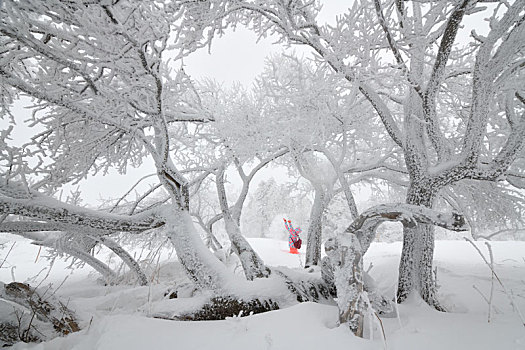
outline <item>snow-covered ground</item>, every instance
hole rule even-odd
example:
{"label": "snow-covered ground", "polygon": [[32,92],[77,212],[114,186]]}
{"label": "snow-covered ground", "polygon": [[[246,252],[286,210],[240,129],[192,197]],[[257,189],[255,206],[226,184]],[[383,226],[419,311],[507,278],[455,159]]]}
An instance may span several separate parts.
{"label": "snow-covered ground", "polygon": [[[400,318],[382,320],[386,336],[386,343],[377,326],[371,340],[356,338],[345,327],[337,327],[337,310],[335,306],[310,303],[298,304],[286,309],[245,317],[232,317],[223,321],[193,322],[171,321],[147,317],[170,305],[163,295],[169,283],[181,277],[174,263],[166,263],[158,270],[156,284],[149,287],[103,286],[98,280],[98,275],[89,268],[70,270],[67,262],[56,261],[49,272],[43,250],[35,263],[39,248],[16,236],[0,234],[0,243],[8,241],[0,250],[0,265],[14,242],[14,247],[0,270],[0,281],[8,283],[13,280],[30,282],[31,286],[52,284],[57,289],[56,295],[67,301],[81,319],[83,331],[40,344],[16,344],[13,349],[186,349],[327,349],[441,349],[525,350],[525,328],[500,285],[495,285],[491,322],[487,323],[488,305],[479,292],[488,297],[491,287],[491,272],[471,245],[464,241],[437,241],[435,259],[439,289],[439,299],[450,312],[442,313],[432,310],[415,297],[399,307]],[[525,314],[525,242],[492,242],[496,273],[521,310]],[[394,296],[401,243],[374,243],[367,254],[365,264],[367,268],[372,263],[370,274],[375,278],[384,293]],[[250,239],[250,242],[268,265],[300,268],[302,264],[301,256],[286,254],[287,242],[267,239]],[[486,246],[478,241],[478,246],[486,254]]]}

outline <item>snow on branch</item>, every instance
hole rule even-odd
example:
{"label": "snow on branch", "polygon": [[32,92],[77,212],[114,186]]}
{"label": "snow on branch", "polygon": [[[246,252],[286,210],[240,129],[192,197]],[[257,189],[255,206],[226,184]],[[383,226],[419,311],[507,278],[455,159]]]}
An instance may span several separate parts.
{"label": "snow on branch", "polygon": [[427,131],[434,147],[441,156],[445,150],[445,146],[444,137],[441,133],[439,127],[437,117],[436,97],[439,91],[439,87],[442,83],[445,76],[445,70],[459,29],[467,8],[472,2],[468,0],[464,0],[456,7],[448,19],[446,27],[443,33],[438,52],[436,56],[431,76],[426,87],[424,94],[422,95],[425,120],[428,122]]}
{"label": "snow on branch", "polygon": [[440,213],[434,210],[425,207],[401,203],[395,203],[393,204],[384,204],[373,207],[362,213],[358,219],[353,222],[345,232],[355,232],[371,225],[376,225],[385,221],[400,221],[408,225],[414,225],[418,223],[431,224],[455,231],[462,231],[469,230],[462,215],[455,213]]}
{"label": "snow on branch", "polygon": [[164,220],[154,212],[146,212],[130,216],[106,213],[63,203],[57,200],[45,197],[28,199],[20,199],[0,197],[0,212],[15,215],[19,215],[31,218],[48,221],[57,224],[64,224],[77,226],[106,231],[115,231],[138,232],[160,227],[164,225]]}
{"label": "snow on branch", "polygon": [[385,204],[376,206],[369,209],[364,212],[345,230],[344,234],[355,234],[359,240],[364,254],[368,248],[374,237],[375,232],[379,225],[387,221],[398,221],[409,227],[413,227],[419,224],[431,224],[454,231],[467,231],[469,228],[465,219],[462,215],[455,213],[440,213],[434,210],[425,207],[401,203],[396,203],[392,204]]}

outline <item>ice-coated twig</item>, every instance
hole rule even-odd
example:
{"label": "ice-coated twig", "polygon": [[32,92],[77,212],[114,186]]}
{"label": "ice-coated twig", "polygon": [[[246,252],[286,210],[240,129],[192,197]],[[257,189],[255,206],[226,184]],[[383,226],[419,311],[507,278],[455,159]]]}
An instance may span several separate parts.
{"label": "ice-coated twig", "polygon": [[489,253],[490,263],[490,268],[492,272],[491,277],[491,286],[489,300],[488,298],[489,303],[488,308],[489,306],[488,313],[488,321],[490,324],[491,318],[492,302],[493,298],[494,288],[494,276],[495,278],[494,269],[494,259],[492,250],[491,245],[487,242],[485,242],[486,245]]}
{"label": "ice-coated twig", "polygon": [[14,247],[16,242],[13,242],[12,246],[11,247],[4,258],[4,259],[0,265],[0,269],[1,268],[7,259],[10,253]]}
{"label": "ice-coated twig", "polygon": [[373,313],[377,319],[381,328],[383,339],[383,345],[385,350],[388,348],[387,345],[386,335],[383,323],[378,314],[376,313],[378,312],[373,312]]}
{"label": "ice-coated twig", "polygon": [[[484,300],[488,305],[489,301],[488,298],[483,294],[477,286],[473,285],[473,289],[477,291]],[[496,314],[497,313],[501,313],[501,310],[495,306],[493,304],[492,307]]]}
{"label": "ice-coated twig", "polygon": [[[496,279],[509,299],[510,302],[513,308],[518,315],[520,319],[523,326],[525,327],[525,320],[522,315],[520,310],[516,304],[512,295],[506,288],[497,274],[494,269],[492,264],[488,261],[481,251],[471,239],[465,237],[464,239],[470,243],[476,250],[482,258],[488,267],[491,269],[493,277]],[[491,248],[489,250],[489,254],[492,260],[492,253]],[[489,248],[491,246],[487,241],[486,243]],[[491,291],[491,298],[492,296],[492,289]]]}

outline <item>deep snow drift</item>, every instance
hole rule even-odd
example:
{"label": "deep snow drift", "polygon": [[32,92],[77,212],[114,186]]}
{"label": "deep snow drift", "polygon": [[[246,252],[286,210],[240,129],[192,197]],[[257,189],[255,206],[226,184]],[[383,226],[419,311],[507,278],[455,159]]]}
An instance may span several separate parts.
{"label": "deep snow drift", "polygon": [[[337,327],[337,310],[335,306],[310,303],[298,304],[286,309],[245,317],[234,316],[224,321],[192,322],[171,321],[147,317],[186,303],[189,309],[199,298],[173,301],[164,298],[165,291],[182,277],[176,263],[167,261],[168,251],[163,255],[165,263],[158,266],[155,275],[155,283],[149,287],[101,286],[96,273],[88,267],[75,270],[66,269],[68,262],[56,261],[50,271],[44,270],[48,264],[43,250],[35,264],[39,248],[20,238],[0,233],[0,242],[8,242],[0,250],[0,264],[15,241],[14,247],[0,270],[0,281],[8,283],[14,280],[30,282],[31,286],[52,284],[57,296],[63,298],[79,317],[83,328],[81,332],[40,344],[16,344],[13,349],[228,349],[386,349],[482,349],[525,350],[525,329],[500,285],[495,285],[491,322],[487,323],[488,305],[480,292],[489,297],[491,285],[491,272],[471,245],[464,241],[436,241],[435,263],[439,288],[439,299],[450,312],[442,313],[432,310],[415,297],[399,306],[400,318],[382,319],[386,337],[385,343],[377,320],[373,320],[374,332],[366,335],[372,340],[356,338],[345,327]],[[491,242],[494,253],[496,272],[520,309],[525,313],[525,242],[508,242]],[[401,243],[373,243],[366,256],[365,266],[372,264],[370,272],[384,293],[394,297]],[[304,257],[286,253],[287,242],[267,239],[249,239],[267,265],[301,269]],[[478,247],[486,254],[487,250],[483,243],[477,242]]]}

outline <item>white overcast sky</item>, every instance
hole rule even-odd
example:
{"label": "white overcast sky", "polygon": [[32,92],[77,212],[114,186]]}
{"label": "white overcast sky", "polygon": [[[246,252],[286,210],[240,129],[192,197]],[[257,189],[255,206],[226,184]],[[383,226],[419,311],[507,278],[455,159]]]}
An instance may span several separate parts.
{"label": "white overcast sky", "polygon": [[[245,28],[239,26],[235,32],[229,31],[225,36],[214,39],[210,52],[204,49],[194,53],[184,61],[185,65],[185,71],[195,79],[209,77],[228,85],[238,81],[248,88],[256,76],[262,72],[266,57],[273,53],[279,53],[284,50],[283,46],[274,44],[275,38],[268,37],[257,41],[257,35]],[[351,2],[347,0],[325,0],[321,12],[318,17],[319,23],[335,23],[335,16],[345,12]],[[298,54],[309,55],[310,49],[296,46],[292,49]]]}

